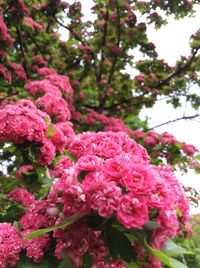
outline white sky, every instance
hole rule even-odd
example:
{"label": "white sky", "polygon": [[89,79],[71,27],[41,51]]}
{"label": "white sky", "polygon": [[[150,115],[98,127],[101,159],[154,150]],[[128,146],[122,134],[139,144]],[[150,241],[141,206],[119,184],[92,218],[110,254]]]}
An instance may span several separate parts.
{"label": "white sky", "polygon": [[[197,12],[195,17],[182,19],[177,21],[172,18],[168,18],[168,24],[160,30],[156,31],[153,27],[149,27],[148,32],[149,38],[156,46],[159,57],[164,59],[171,65],[175,64],[176,60],[180,59],[180,56],[187,56],[190,54],[189,39],[191,35],[197,31],[200,26],[199,22],[200,14],[200,5],[198,5],[196,9]],[[200,123],[195,121],[180,121],[175,123],[157,128],[154,131],[161,133],[166,131],[174,135],[178,140],[193,144],[200,149]],[[150,128],[161,123],[174,119],[183,115],[183,109],[178,109],[174,110],[171,105],[168,105],[163,102],[158,102],[152,109],[144,109],[141,113],[141,118],[144,118],[146,115],[151,118],[150,123]],[[200,175],[196,175],[192,171],[183,176],[177,174],[178,179],[184,184],[200,190]],[[86,19],[92,19],[90,8],[93,4],[93,0],[80,0],[83,9],[83,14],[86,15]],[[191,206],[191,213],[200,213],[200,207],[195,209]],[[195,114],[190,107],[187,107],[187,115]],[[66,40],[66,33],[62,32],[62,38]],[[75,1],[71,0],[68,3],[72,3]],[[134,74],[134,69],[131,74]],[[199,122],[200,118],[198,118]]]}

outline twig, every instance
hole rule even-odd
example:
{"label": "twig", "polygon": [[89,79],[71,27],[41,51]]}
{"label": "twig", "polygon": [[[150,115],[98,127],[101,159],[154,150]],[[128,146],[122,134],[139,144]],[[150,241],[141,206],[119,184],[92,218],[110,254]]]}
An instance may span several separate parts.
{"label": "twig", "polygon": [[151,130],[165,125],[176,122],[182,120],[186,120],[190,119],[190,120],[200,116],[200,114],[194,114],[196,115],[189,116],[185,116],[181,117],[171,120],[168,121],[157,125],[148,129],[149,130]]}

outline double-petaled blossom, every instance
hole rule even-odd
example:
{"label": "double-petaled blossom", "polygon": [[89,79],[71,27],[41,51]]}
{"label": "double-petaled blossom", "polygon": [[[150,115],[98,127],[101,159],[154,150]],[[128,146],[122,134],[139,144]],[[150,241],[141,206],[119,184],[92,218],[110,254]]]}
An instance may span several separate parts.
{"label": "double-petaled blossom", "polygon": [[19,259],[19,254],[22,248],[22,239],[17,228],[12,226],[10,223],[0,223],[0,266],[1,268],[5,268],[8,267],[9,264],[11,267],[15,265],[15,264]]}

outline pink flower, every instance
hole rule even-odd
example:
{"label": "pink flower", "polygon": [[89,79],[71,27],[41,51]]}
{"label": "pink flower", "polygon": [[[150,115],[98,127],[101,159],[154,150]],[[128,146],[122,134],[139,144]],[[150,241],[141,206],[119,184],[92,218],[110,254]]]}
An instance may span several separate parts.
{"label": "pink flower", "polygon": [[6,69],[8,68],[4,67],[1,63],[0,66],[0,75],[3,76],[3,77],[6,81],[11,82],[12,80],[12,78],[10,72]]}
{"label": "pink flower", "polygon": [[158,181],[160,180],[156,181],[150,193],[149,194],[149,198],[148,202],[150,207],[155,208],[163,208],[172,204],[173,200],[173,199],[169,198],[171,197],[169,188],[165,182],[165,181],[162,180]]}
{"label": "pink flower", "polygon": [[35,202],[35,196],[27,191],[26,189],[22,188],[16,188],[14,189],[7,194],[7,197],[12,199],[14,201],[18,203],[20,203],[24,206],[26,207]]}
{"label": "pink flower", "polygon": [[142,228],[142,226],[148,222],[149,216],[147,203],[145,198],[139,196],[135,196],[134,194],[130,192],[130,193],[123,195],[120,201],[120,203],[117,212],[117,217],[118,221],[124,225],[124,227],[128,229],[133,228],[138,228],[138,229]]}
{"label": "pink flower", "polygon": [[163,145],[170,144],[176,144],[177,142],[177,141],[174,137],[174,136],[166,132],[164,132],[163,134],[162,132],[161,138],[161,142]]}
{"label": "pink flower", "polygon": [[143,83],[144,81],[144,76],[142,75],[136,75],[135,78],[136,81],[140,83]]}
{"label": "pink flower", "polygon": [[103,163],[101,159],[101,158],[98,157],[94,155],[88,155],[90,154],[86,155],[85,155],[79,158],[77,164],[77,169],[81,171],[83,170],[86,171],[95,171],[100,170],[100,167],[101,169]]}
{"label": "pink flower", "polygon": [[184,141],[182,144],[182,149],[187,155],[191,156],[196,152],[199,150],[194,146],[190,144],[186,144]]}
{"label": "pink flower", "polygon": [[60,201],[63,203],[63,211],[67,216],[75,214],[79,212],[88,212],[89,214],[90,208],[90,196],[86,192],[83,185],[82,185],[78,183],[72,183],[70,186],[70,182],[67,186],[67,183],[63,188],[63,195]]}
{"label": "pink flower", "polygon": [[30,95],[34,96],[39,94],[44,95],[42,94],[49,93],[54,94],[54,96],[61,96],[61,93],[59,89],[48,80],[46,79],[44,79],[40,81],[30,81],[25,85],[25,89],[27,89],[30,94]]}
{"label": "pink flower", "polygon": [[146,194],[152,189],[156,180],[155,175],[151,170],[150,166],[145,165],[133,164],[124,169],[124,171],[120,181],[122,185],[126,187],[128,190],[136,193],[138,192],[142,192]]}
{"label": "pink flower", "polygon": [[156,218],[156,222],[160,225],[161,229],[166,230],[168,231],[168,235],[172,238],[174,238],[177,233],[178,229],[179,229],[179,225],[177,215],[175,210],[173,209],[175,208],[169,208],[165,207],[160,210],[159,213],[158,217]]}
{"label": "pink flower", "polygon": [[113,182],[97,181],[95,184],[97,185],[91,185],[91,190],[90,187],[86,190],[90,193],[91,197],[91,207],[92,209],[97,210],[100,216],[108,218],[112,216],[114,212],[118,209],[118,206],[120,201],[121,193],[121,189]]}
{"label": "pink flower", "polygon": [[48,114],[55,117],[56,122],[62,122],[70,120],[71,116],[67,103],[64,99],[51,93],[47,93],[41,97],[37,99],[36,104],[36,105],[40,107]]}
{"label": "pink flower", "polygon": [[43,77],[53,74],[57,73],[56,72],[56,71],[50,68],[46,67],[41,67],[43,68],[38,68],[37,71],[38,74]]}
{"label": "pink flower", "polygon": [[8,65],[13,71],[14,73],[19,79],[26,80],[27,78],[26,74],[23,67],[15,63],[10,62]]}
{"label": "pink flower", "polygon": [[7,42],[11,45],[13,44],[13,40],[11,36],[8,34],[8,30],[3,18],[2,14],[0,17],[0,40],[6,41]]}
{"label": "pink flower", "polygon": [[19,222],[23,230],[36,230],[40,228],[49,227],[55,225],[55,223],[57,219],[56,217],[50,215],[47,211],[51,206],[51,204],[45,200],[39,200],[32,203],[28,208],[27,206],[25,214],[21,217],[21,218]]}
{"label": "pink flower", "polygon": [[70,81],[68,76],[60,75],[56,73],[57,74],[51,74],[45,77],[48,81],[49,81],[56,87],[60,90],[60,92],[66,96],[64,97],[71,98],[73,95],[73,90],[71,86],[69,81]]}
{"label": "pink flower", "polygon": [[169,239],[169,235],[168,230],[160,229],[160,228],[153,231],[151,246],[159,250],[166,244]]}
{"label": "pink flower", "polygon": [[[26,256],[29,258],[34,259],[32,260],[36,263],[40,263],[42,261],[45,249],[47,251],[50,245],[50,238],[49,234],[44,234],[44,235],[39,237],[26,240],[24,238],[23,243],[23,249],[26,250]],[[29,233],[30,233],[35,230],[25,230],[27,231],[23,231],[22,234],[24,236]]]}
{"label": "pink flower", "polygon": [[46,140],[42,145],[40,149],[40,153],[41,152],[39,156],[38,155],[38,160],[41,165],[49,165],[51,164],[53,159],[55,158],[55,151],[56,149],[52,142],[51,142],[48,140]]}
{"label": "pink flower", "polygon": [[23,165],[25,166],[21,166],[17,171],[16,174],[18,178],[21,178],[23,174],[33,169],[33,166],[31,165]]}
{"label": "pink flower", "polygon": [[32,31],[36,31],[34,30],[37,29],[40,31],[44,29],[44,26],[43,25],[39,23],[34,21],[31,17],[26,17],[25,16],[24,21],[32,30]]}
{"label": "pink flower", "polygon": [[73,162],[67,157],[64,157],[60,159],[57,164],[53,172],[53,175],[57,178],[62,177],[62,176],[65,171],[66,170],[73,166]]}
{"label": "pink flower", "polygon": [[22,248],[22,240],[20,236],[19,235],[17,228],[13,227],[12,226],[10,223],[0,223],[0,266],[1,268],[5,268],[9,266],[7,265],[14,266],[19,259],[19,254]]}
{"label": "pink flower", "polygon": [[58,152],[63,153],[66,145],[67,139],[60,128],[58,126],[54,125],[55,134],[51,137],[51,141],[55,147]]}

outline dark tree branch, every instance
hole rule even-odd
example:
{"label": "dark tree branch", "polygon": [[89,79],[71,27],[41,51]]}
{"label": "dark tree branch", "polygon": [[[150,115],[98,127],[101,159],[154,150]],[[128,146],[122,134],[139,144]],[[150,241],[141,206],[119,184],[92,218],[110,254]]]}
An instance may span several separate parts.
{"label": "dark tree branch", "polygon": [[[20,30],[18,26],[16,28],[18,43],[19,41],[19,46],[21,53],[22,57],[24,58],[26,57],[26,53],[25,52],[24,47],[21,36]],[[27,76],[27,69],[26,62],[22,61],[22,64],[26,74]]]}
{"label": "dark tree branch", "polygon": [[[77,35],[75,37],[72,32],[73,32],[73,29],[72,28],[65,25],[61,22],[58,20],[56,16],[53,16],[54,19],[58,24],[59,25],[64,28],[68,30],[83,46],[85,46],[88,44],[83,40],[82,39],[80,36]],[[90,52],[92,56],[93,62],[94,60],[94,65],[93,65],[96,79],[97,83],[98,81],[98,74],[96,60],[97,62],[96,57],[96,56],[94,52],[90,51]]]}
{"label": "dark tree branch", "polygon": [[171,120],[168,121],[157,125],[146,130],[152,130],[159,127],[172,123],[182,120],[190,120],[196,118],[200,116],[200,114],[194,114],[196,115],[189,116],[185,116],[181,117]]}
{"label": "dark tree branch", "polygon": [[101,81],[102,77],[103,66],[104,56],[104,48],[106,44],[107,28],[107,23],[109,15],[108,8],[105,16],[105,21],[103,35],[101,47],[102,48],[101,51],[101,58],[99,71],[99,75],[98,80]]}
{"label": "dark tree branch", "polygon": [[[105,93],[104,96],[100,102],[99,106],[99,110],[102,111],[104,109],[107,98],[107,91],[109,87],[113,77],[114,72],[118,57],[118,55],[116,54],[113,61],[110,72],[107,82],[107,88]],[[119,48],[120,43],[121,39],[120,22],[120,12],[118,2],[118,0],[115,0],[116,8],[118,17],[117,15],[117,27],[118,31],[117,34],[117,47]]]}
{"label": "dark tree branch", "polygon": [[155,84],[154,88],[158,89],[168,83],[171,79],[180,74],[184,71],[189,67],[190,67],[190,66],[195,58],[196,55],[200,48],[199,46],[198,48],[196,48],[190,58],[185,64],[186,65],[184,65],[179,68],[169,76],[165,79],[161,81],[156,85]]}

